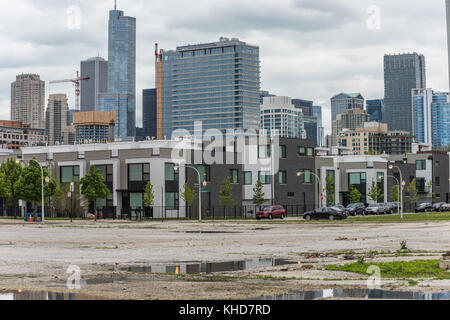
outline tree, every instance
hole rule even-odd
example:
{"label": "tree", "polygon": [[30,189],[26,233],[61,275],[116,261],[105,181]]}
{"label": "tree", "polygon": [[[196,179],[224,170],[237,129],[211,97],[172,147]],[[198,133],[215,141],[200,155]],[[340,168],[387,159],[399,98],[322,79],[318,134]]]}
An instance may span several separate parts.
{"label": "tree", "polygon": [[398,185],[394,185],[391,189],[390,192],[390,200],[393,202],[398,202],[400,201],[399,196],[399,190]]}
{"label": "tree", "polygon": [[[41,168],[38,162],[34,158],[25,169],[23,169],[22,175],[20,179],[15,183],[14,187],[17,195],[20,199],[33,203],[35,208],[35,212],[37,212],[37,208],[36,203],[41,202],[42,198],[42,177]],[[50,179],[49,183],[44,183],[44,198],[53,196],[56,192],[57,184],[53,179]],[[48,176],[48,171],[44,167],[43,171],[43,175],[44,179]]]}
{"label": "tree", "polygon": [[372,181],[372,184],[370,189],[368,193],[369,198],[377,203],[378,203],[378,201],[384,197],[384,194],[383,194],[375,181]]}
{"label": "tree", "polygon": [[191,206],[193,202],[196,198],[196,194],[195,190],[191,189],[188,184],[186,182],[183,188],[183,192],[181,193],[181,197],[185,202],[187,206]]}
{"label": "tree", "polygon": [[264,204],[265,202],[265,194],[262,189],[263,189],[263,184],[259,179],[256,183],[255,187],[253,189],[254,194],[253,197],[253,204],[256,206],[260,206]]}
{"label": "tree", "polygon": [[434,203],[434,195],[435,193],[433,191],[433,182],[431,179],[430,182],[429,180],[427,184],[428,190],[428,194],[431,200],[431,203]]}
{"label": "tree", "polygon": [[349,198],[351,203],[359,203],[361,199],[362,195],[360,191],[351,184],[349,188]]}
{"label": "tree", "polygon": [[1,165],[0,170],[4,175],[5,182],[7,185],[7,191],[4,195],[12,201],[13,208],[14,212],[14,219],[17,215],[18,199],[17,191],[15,187],[16,182],[19,181],[22,175],[23,169],[20,163],[17,163],[15,159],[11,158]]}
{"label": "tree", "polygon": [[10,190],[8,182],[7,182],[5,173],[1,172],[1,169],[0,172],[0,197],[5,198],[9,198],[10,196]]}
{"label": "tree", "polygon": [[327,206],[331,206],[335,204],[335,189],[333,177],[327,176],[326,181],[326,198]]}
{"label": "tree", "polygon": [[154,202],[155,196],[153,189],[153,185],[152,185],[151,181],[149,181],[146,186],[144,196],[144,205],[147,207],[152,207],[154,206]]}
{"label": "tree", "polygon": [[412,206],[415,207],[416,202],[420,199],[417,188],[416,187],[416,179],[413,179],[407,188],[408,196],[407,196]]}
{"label": "tree", "polygon": [[95,166],[91,166],[89,171],[84,178],[82,178],[80,182],[81,184],[81,194],[87,198],[90,203],[94,203],[95,216],[97,216],[97,212],[96,203],[97,199],[104,199],[110,196],[110,192],[104,182],[104,178],[100,171]]}
{"label": "tree", "polygon": [[219,200],[220,205],[224,207],[225,209],[230,206],[236,203],[232,196],[231,178],[228,176],[227,178],[222,181],[220,188],[219,194],[220,202]]}

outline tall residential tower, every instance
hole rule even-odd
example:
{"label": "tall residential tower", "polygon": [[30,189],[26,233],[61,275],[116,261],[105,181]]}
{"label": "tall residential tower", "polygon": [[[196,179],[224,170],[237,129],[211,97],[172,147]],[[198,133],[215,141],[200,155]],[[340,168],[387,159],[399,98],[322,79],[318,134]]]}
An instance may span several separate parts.
{"label": "tall residential tower", "polygon": [[22,74],[16,76],[16,81],[11,84],[11,120],[20,122],[26,125],[30,125],[32,128],[45,129],[44,115],[45,105],[45,82],[40,80],[40,76],[35,74]]}
{"label": "tall residential tower", "polygon": [[385,96],[385,119],[390,130],[400,130],[412,133],[412,123],[413,119],[412,112],[412,89],[426,89],[425,57],[416,53],[411,54],[389,55],[385,55],[384,60]]}
{"label": "tall residential tower", "polygon": [[108,93],[99,93],[99,111],[108,112],[115,109],[117,117],[115,132],[115,137],[134,137],[136,132],[136,19],[133,17],[124,16],[124,12],[115,9],[110,11],[109,16],[108,66]]}
{"label": "tall residential tower", "polygon": [[88,81],[81,81],[81,103],[80,108],[81,112],[92,111],[98,111],[99,94],[104,93],[108,91],[108,61],[100,57],[94,57],[81,62],[81,77],[84,78],[88,77],[91,79]]}

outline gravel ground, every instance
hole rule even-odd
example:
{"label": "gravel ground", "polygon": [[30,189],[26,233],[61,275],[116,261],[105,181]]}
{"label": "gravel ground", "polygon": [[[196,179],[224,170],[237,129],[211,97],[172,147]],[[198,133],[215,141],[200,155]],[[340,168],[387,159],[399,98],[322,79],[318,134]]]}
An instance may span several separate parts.
{"label": "gravel ground", "polygon": [[[99,283],[83,286],[80,292],[93,295],[114,298],[169,299],[220,299],[254,297],[313,288],[356,287],[366,287],[365,276],[339,272],[319,270],[323,264],[352,262],[344,259],[344,251],[397,251],[402,240],[406,240],[408,248],[414,251],[424,251],[408,257],[373,257],[372,261],[383,261],[417,259],[438,259],[443,252],[450,251],[450,222],[390,224],[326,224],[267,223],[263,222],[246,223],[232,222],[203,223],[191,222],[145,222],[141,223],[104,221],[98,222],[60,222],[50,221],[45,225],[32,225],[10,220],[0,220],[0,290],[23,288],[34,289],[48,288],[52,282],[65,283],[68,276],[66,272],[69,265],[76,265],[80,267],[83,279],[118,277],[123,279],[118,283]],[[180,277],[168,275],[131,275],[118,270],[123,266],[181,262],[185,261],[214,262],[252,259],[271,257],[290,259],[301,263],[292,265],[221,274],[221,276],[236,277],[223,279],[217,276],[191,277]],[[404,290],[439,291],[450,290],[450,280],[433,281],[424,279],[412,288],[403,280],[383,280],[383,286],[394,286]],[[148,276],[147,281],[131,281],[130,277]],[[280,280],[273,277],[297,278],[295,280]],[[255,273],[267,278],[254,278]]]}

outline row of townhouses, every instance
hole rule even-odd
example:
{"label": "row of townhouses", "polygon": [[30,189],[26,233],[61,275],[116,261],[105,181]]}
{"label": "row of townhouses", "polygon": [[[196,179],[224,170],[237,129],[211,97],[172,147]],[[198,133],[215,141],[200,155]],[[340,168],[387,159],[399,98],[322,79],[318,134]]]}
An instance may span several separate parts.
{"label": "row of townhouses", "polygon": [[[424,151],[403,155],[330,155],[322,149],[315,147],[315,143],[307,140],[286,138],[266,139],[245,136],[233,139],[222,145],[213,140],[199,143],[187,139],[134,142],[117,142],[108,144],[68,145],[23,148],[17,151],[1,151],[0,162],[12,157],[28,162],[34,158],[44,167],[51,165],[56,169],[56,179],[62,184],[83,178],[92,166],[96,166],[104,175],[105,183],[111,192],[111,197],[97,201],[99,209],[108,209],[120,213],[136,214],[136,210],[143,210],[144,187],[151,181],[155,195],[154,216],[181,217],[198,216],[198,199],[193,203],[194,209],[187,210],[182,195],[185,183],[198,193],[200,174],[201,184],[202,215],[226,214],[240,216],[254,214],[253,197],[255,184],[259,180],[264,184],[263,191],[268,204],[279,204],[288,208],[288,214],[301,214],[316,207],[326,205],[326,190],[327,180],[333,184],[335,203],[349,204],[349,186],[354,185],[362,194],[361,203],[373,203],[368,194],[374,180],[385,195],[379,202],[390,202],[390,190],[400,179],[400,170],[406,186],[415,178],[421,198],[418,202],[450,202],[449,179],[449,153],[433,151]],[[222,181],[229,176],[231,180],[232,196],[236,204],[225,210],[221,206],[219,194]],[[403,192],[405,209],[411,209],[405,186]],[[433,191],[433,201],[429,196]]]}

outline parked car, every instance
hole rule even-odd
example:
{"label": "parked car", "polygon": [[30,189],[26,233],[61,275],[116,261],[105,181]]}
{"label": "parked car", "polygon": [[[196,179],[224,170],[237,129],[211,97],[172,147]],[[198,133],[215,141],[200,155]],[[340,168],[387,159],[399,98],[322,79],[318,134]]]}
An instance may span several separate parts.
{"label": "parked car", "polygon": [[303,217],[306,220],[316,220],[325,219],[332,220],[330,221],[341,219],[339,220],[345,219],[347,218],[347,214],[341,208],[335,206],[331,207],[319,208],[312,211],[306,212]]}
{"label": "parked car", "polygon": [[433,211],[437,212],[441,212],[442,210],[442,206],[446,204],[447,203],[441,202],[437,203],[435,203],[431,206],[433,206]]}
{"label": "parked car", "polygon": [[377,204],[370,204],[366,209],[366,215],[372,214],[373,215],[385,214],[384,213],[384,206],[383,208],[380,204],[376,203]]}
{"label": "parked car", "polygon": [[416,213],[423,212],[432,212],[433,210],[433,205],[430,203],[422,203],[418,205],[417,204],[415,211]]}
{"label": "parked car", "polygon": [[286,216],[286,212],[285,208],[279,205],[275,205],[273,206],[267,206],[263,208],[259,211],[257,212],[256,217],[259,221],[260,220],[264,218],[272,220],[272,219],[277,218],[284,219]]}
{"label": "parked car", "polygon": [[380,205],[384,210],[384,214],[392,214],[392,210],[391,206],[387,203],[381,203]]}
{"label": "parked car", "polygon": [[386,204],[390,207],[392,213],[399,213],[400,203],[398,202],[390,202]]}
{"label": "parked car", "polygon": [[354,203],[347,206],[348,215],[354,216],[359,215],[365,215],[365,211],[366,207],[365,207],[364,203]]}
{"label": "parked car", "polygon": [[336,204],[336,205],[331,206],[334,207],[338,208],[344,212],[345,212],[348,217],[349,213],[349,210],[347,208],[340,204]]}
{"label": "parked car", "polygon": [[444,212],[450,212],[450,204],[445,204],[441,207],[441,211]]}

